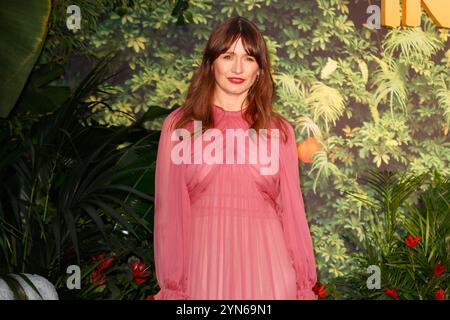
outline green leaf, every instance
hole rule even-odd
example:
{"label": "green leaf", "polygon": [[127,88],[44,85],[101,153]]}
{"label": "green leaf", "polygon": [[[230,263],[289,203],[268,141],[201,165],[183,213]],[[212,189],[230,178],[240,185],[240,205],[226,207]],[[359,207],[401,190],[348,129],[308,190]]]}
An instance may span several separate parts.
{"label": "green leaf", "polygon": [[0,87],[0,117],[7,117],[10,112],[15,105],[33,67],[40,53],[46,36],[51,8],[51,0],[36,0],[32,1],[24,0],[17,0],[4,3],[0,12],[0,43],[5,44],[0,51],[0,79],[2,79]]}

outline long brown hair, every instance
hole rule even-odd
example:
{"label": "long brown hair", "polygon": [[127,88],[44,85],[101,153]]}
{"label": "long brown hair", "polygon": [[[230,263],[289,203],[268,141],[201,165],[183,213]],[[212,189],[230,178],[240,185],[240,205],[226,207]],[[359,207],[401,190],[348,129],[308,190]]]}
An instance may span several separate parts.
{"label": "long brown hair", "polygon": [[275,93],[275,86],[271,73],[269,55],[265,41],[261,33],[254,23],[240,16],[236,16],[227,19],[215,27],[211,34],[204,51],[202,61],[200,66],[192,78],[185,101],[181,106],[181,115],[175,125],[175,129],[180,128],[193,119],[202,121],[202,132],[214,126],[214,122],[212,110],[215,81],[212,65],[216,58],[227,51],[235,41],[241,38],[244,48],[249,55],[255,58],[259,66],[259,75],[248,92],[247,97],[248,106],[245,110],[244,118],[257,133],[262,129],[277,128],[281,131],[285,142],[287,138],[287,132],[282,121],[283,117],[272,110],[272,105]]}

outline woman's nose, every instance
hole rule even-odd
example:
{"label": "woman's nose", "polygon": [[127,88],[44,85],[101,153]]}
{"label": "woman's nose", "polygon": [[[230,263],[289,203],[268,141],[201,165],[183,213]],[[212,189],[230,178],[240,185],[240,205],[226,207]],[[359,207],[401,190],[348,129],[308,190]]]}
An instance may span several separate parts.
{"label": "woman's nose", "polygon": [[235,73],[241,73],[243,69],[242,61],[240,59],[236,58],[233,63],[232,70]]}

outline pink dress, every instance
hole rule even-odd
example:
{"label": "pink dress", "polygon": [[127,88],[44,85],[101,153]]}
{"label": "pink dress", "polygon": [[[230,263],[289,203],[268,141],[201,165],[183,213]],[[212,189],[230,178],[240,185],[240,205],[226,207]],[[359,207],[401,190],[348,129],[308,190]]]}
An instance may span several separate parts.
{"label": "pink dress", "polygon": [[[180,141],[171,141],[170,124],[180,112],[180,108],[167,116],[162,128],[156,166],[155,187],[154,245],[156,276],[161,290],[155,295],[155,299],[215,299],[225,300],[318,299],[312,290],[316,282],[316,268],[311,237],[305,214],[303,199],[300,187],[297,151],[294,130],[288,122],[288,141],[279,145],[279,168],[275,174],[261,175],[261,164],[243,163],[226,164],[189,163],[176,164],[171,161],[171,149]],[[225,135],[225,129],[249,129],[241,111],[226,111],[220,107],[213,106],[215,126]],[[202,142],[203,148],[208,144],[210,140]],[[228,140],[223,138],[224,149]],[[234,148],[235,157],[238,149]]]}

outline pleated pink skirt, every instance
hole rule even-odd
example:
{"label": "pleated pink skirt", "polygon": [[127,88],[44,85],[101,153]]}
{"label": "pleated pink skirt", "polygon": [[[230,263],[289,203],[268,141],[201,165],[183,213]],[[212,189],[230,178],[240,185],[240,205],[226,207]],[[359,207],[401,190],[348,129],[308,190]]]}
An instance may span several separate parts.
{"label": "pleated pink skirt", "polygon": [[[191,299],[236,300],[268,300],[281,299],[285,300],[296,299],[296,274],[284,240],[282,226],[274,208],[261,196],[251,179],[241,179],[235,182],[230,178],[231,168],[222,170],[203,193],[191,206],[192,217],[190,227],[191,239],[187,290]],[[232,172],[236,175],[236,166]]]}

